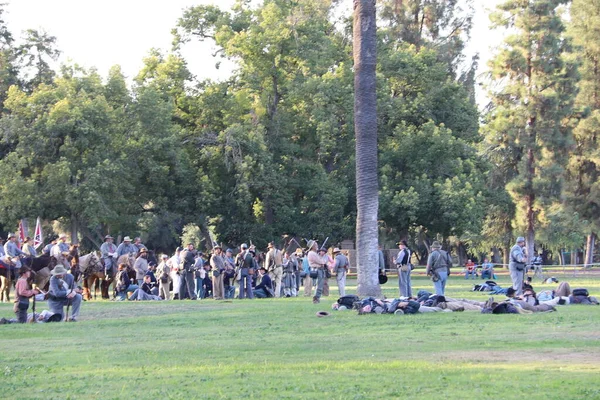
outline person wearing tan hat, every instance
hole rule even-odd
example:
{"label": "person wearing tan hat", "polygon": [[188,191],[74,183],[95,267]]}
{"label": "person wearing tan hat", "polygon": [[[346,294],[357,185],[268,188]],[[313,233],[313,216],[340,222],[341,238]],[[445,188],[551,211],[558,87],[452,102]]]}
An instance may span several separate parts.
{"label": "person wearing tan hat", "polygon": [[432,277],[432,279],[437,296],[438,295],[444,296],[445,288],[448,277],[450,274],[450,269],[452,266],[452,261],[448,253],[441,249],[441,245],[438,241],[434,241],[431,246],[431,252],[428,258],[426,271],[427,275]]}
{"label": "person wearing tan hat", "polygon": [[317,287],[315,295],[313,298],[313,303],[317,305],[320,301],[320,298],[323,293],[323,290],[326,277],[325,276],[325,268],[327,268],[328,258],[326,254],[326,249],[323,248],[319,249],[317,241],[310,241],[308,246],[309,250],[308,257],[308,262],[312,273],[316,272],[316,277],[317,281],[316,285]]}
{"label": "person wearing tan hat", "polygon": [[74,322],[78,319],[82,300],[81,291],[76,285],[74,278],[61,263],[59,264],[52,270],[51,275],[49,289],[48,305],[51,312],[62,315],[66,319],[64,307],[70,305],[72,310],[72,314],[68,321]]}
{"label": "person wearing tan hat", "polygon": [[346,277],[349,267],[349,261],[347,257],[343,254],[341,252],[339,248],[335,247],[333,250],[334,260],[334,270],[336,273],[336,279],[338,287],[340,297],[345,296],[345,291]]}
{"label": "person wearing tan hat", "polygon": [[213,289],[213,298],[216,300],[223,300],[225,295],[224,286],[224,277],[223,273],[225,268],[224,261],[222,254],[222,247],[217,244],[213,248],[213,254],[210,260],[210,265],[212,268],[213,275],[212,279]]}
{"label": "person wearing tan hat", "polygon": [[117,260],[123,255],[128,254],[132,254],[133,256],[137,256],[139,251],[137,247],[133,244],[132,245],[131,239],[129,236],[125,236],[122,243],[117,247]]}
{"label": "person wearing tan hat", "polygon": [[283,274],[283,255],[282,251],[278,249],[272,241],[268,245],[268,251],[266,255],[265,265],[268,271],[270,277],[273,282],[274,286],[274,293],[277,298],[281,296],[281,289]]}
{"label": "person wearing tan hat", "polygon": [[7,239],[6,243],[4,245],[4,250],[6,257],[9,257],[10,261],[14,264],[17,271],[21,267],[21,263],[20,258],[27,255],[21,251],[17,243],[17,238],[15,234],[9,233]]}
{"label": "person wearing tan hat", "polygon": [[70,264],[67,257],[69,256],[69,246],[67,243],[67,235],[63,233],[59,235],[57,244],[52,247],[51,251],[51,255],[57,260],[57,264],[61,264],[65,266],[71,265]]}
{"label": "person wearing tan hat", "polygon": [[137,257],[133,267],[136,273],[136,278],[138,285],[140,288],[144,281],[144,277],[148,271],[147,252],[145,248],[140,251],[139,257]]}
{"label": "person wearing tan hat", "polygon": [[102,262],[104,263],[105,272],[107,276],[113,276],[113,269],[116,274],[117,252],[117,248],[113,241],[113,237],[109,235],[105,235],[104,242],[100,248]]}

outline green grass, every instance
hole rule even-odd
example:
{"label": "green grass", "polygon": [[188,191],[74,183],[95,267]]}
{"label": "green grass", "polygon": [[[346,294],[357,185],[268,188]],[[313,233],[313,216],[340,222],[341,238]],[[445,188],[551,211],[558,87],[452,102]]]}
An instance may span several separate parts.
{"label": "green grass", "polygon": [[[329,318],[316,318],[315,312],[328,309],[337,296],[332,284],[332,295],[316,306],[307,298],[222,302],[216,301],[144,303],[87,302],[83,304],[80,323],[9,325],[0,326],[0,389],[4,399],[233,399],[239,398],[318,399],[469,399],[473,398],[588,399],[600,398],[598,379],[600,368],[600,306],[563,306],[555,313],[527,315],[485,315],[474,312],[407,315],[358,315],[353,311],[332,313]],[[448,287],[448,296],[487,299],[486,295],[468,291],[474,282],[453,276]],[[593,294],[600,295],[600,282],[585,279],[572,282],[573,287],[586,286]],[[417,277],[412,284],[415,288],[431,289],[431,281]],[[397,293],[395,276],[385,287],[385,294],[393,297]],[[12,315],[10,305],[0,305],[0,316]]]}

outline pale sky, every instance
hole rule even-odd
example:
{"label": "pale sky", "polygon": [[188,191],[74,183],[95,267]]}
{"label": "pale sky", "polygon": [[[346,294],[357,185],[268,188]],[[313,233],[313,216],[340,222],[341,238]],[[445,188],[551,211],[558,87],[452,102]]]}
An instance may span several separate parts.
{"label": "pale sky", "polygon": [[[230,9],[235,0],[170,0],[162,1],[130,0],[8,0],[5,18],[9,28],[15,36],[20,37],[23,30],[30,29],[42,29],[57,38],[57,46],[62,52],[60,62],[72,61],[85,67],[96,67],[101,75],[105,76],[111,66],[119,64],[128,78],[133,78],[142,67],[142,60],[153,47],[168,50],[171,45],[172,37],[170,33],[185,8],[195,5],[206,4],[215,4],[224,9]],[[501,36],[499,32],[490,32],[488,28],[489,20],[485,11],[500,0],[475,0],[476,12],[472,37],[468,50],[469,55],[479,51],[481,57],[480,66],[480,73],[484,72],[490,53],[490,47],[498,44]],[[209,78],[223,79],[231,73],[232,65],[223,61],[220,70],[215,68],[216,60],[211,55],[212,44],[202,44],[196,41],[184,48],[183,53],[190,69],[199,79]],[[352,0],[346,0],[350,5]]]}

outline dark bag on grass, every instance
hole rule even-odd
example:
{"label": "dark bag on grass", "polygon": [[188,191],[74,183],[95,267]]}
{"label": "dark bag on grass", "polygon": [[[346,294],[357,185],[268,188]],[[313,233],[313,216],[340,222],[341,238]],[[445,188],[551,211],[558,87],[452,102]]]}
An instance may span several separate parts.
{"label": "dark bag on grass", "polygon": [[583,288],[577,288],[573,290],[572,295],[575,296],[589,296],[589,293],[587,289]]}
{"label": "dark bag on grass", "polygon": [[341,297],[337,300],[337,304],[346,306],[348,309],[352,309],[354,303],[360,301],[360,298],[356,295],[346,295]]}

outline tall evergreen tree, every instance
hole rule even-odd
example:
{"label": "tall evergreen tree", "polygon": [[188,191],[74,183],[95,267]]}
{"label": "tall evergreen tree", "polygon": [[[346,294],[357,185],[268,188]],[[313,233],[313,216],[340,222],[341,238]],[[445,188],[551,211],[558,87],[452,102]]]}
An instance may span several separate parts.
{"label": "tall evergreen tree", "polygon": [[587,235],[587,241],[585,263],[590,265],[593,261],[593,256],[600,218],[600,150],[599,146],[600,138],[600,0],[574,0],[570,11],[571,17],[570,21],[569,32],[576,46],[574,52],[582,64],[580,69],[581,75],[580,90],[576,104],[583,112],[583,118],[574,130],[575,148],[571,156],[568,171],[567,199],[570,206],[586,223]]}
{"label": "tall evergreen tree", "polygon": [[511,31],[500,50],[491,62],[492,75],[498,82],[498,89],[490,93],[494,107],[489,116],[488,137],[493,152],[497,149],[506,150],[504,163],[508,166],[509,179],[507,187],[517,206],[516,226],[525,228],[528,254],[533,254],[536,230],[548,221],[550,208],[560,202],[568,152],[572,145],[571,127],[569,121],[576,92],[577,72],[576,65],[565,60],[565,52],[569,50],[569,43],[564,36],[564,26],[561,17],[561,7],[568,2],[564,0],[512,0],[501,3],[491,17],[494,27],[503,27]]}

